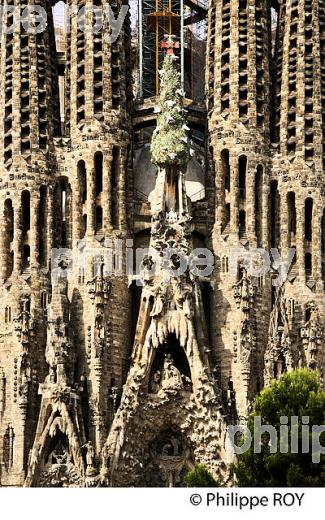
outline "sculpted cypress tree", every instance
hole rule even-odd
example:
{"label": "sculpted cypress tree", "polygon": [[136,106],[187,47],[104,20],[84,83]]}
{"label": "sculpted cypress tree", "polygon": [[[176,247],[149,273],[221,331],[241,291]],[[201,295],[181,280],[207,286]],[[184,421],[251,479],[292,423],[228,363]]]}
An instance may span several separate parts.
{"label": "sculpted cypress tree", "polygon": [[176,57],[172,53],[164,58],[163,66],[160,72],[161,77],[160,90],[160,112],[157,119],[157,125],[152,138],[151,149],[153,162],[160,168],[176,168],[180,170],[186,170],[190,155],[190,142],[187,134],[189,129],[186,125],[183,110],[183,94],[181,90],[181,79],[175,63]]}
{"label": "sculpted cypress tree", "polygon": [[[272,453],[270,442],[270,435],[266,433],[262,434],[261,453],[254,453],[253,441],[247,452],[237,456],[237,462],[232,466],[238,486],[249,487],[263,486],[267,487],[288,486],[321,487],[325,485],[325,455],[320,455],[320,463],[315,463],[312,459],[312,426],[320,426],[325,424],[325,393],[320,389],[319,374],[306,369],[300,369],[283,375],[278,381],[274,381],[270,387],[264,389],[256,399],[253,412],[249,417],[248,427],[254,439],[254,417],[261,416],[261,425],[273,425],[277,432],[277,446],[276,453]],[[288,417],[288,448],[287,453],[281,453],[279,448],[280,438],[280,428],[284,421],[281,417]],[[297,417],[298,428],[294,427],[298,440],[298,453],[291,453],[294,448],[291,437],[292,430],[291,417]],[[306,417],[310,418],[308,422],[309,431],[305,430],[304,436],[309,442],[309,448],[308,453],[303,453],[302,444],[302,424],[306,425]],[[325,447],[325,432],[320,434],[320,444]]]}

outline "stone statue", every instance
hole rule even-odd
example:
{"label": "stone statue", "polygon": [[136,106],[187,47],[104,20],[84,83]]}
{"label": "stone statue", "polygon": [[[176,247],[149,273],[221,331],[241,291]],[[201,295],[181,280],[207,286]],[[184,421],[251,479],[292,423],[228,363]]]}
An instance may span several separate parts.
{"label": "stone statue", "polygon": [[161,387],[163,390],[170,389],[179,389],[183,388],[183,384],[181,374],[179,370],[175,366],[173,363],[173,360],[170,354],[167,354],[164,361],[164,365],[162,374]]}
{"label": "stone statue", "polygon": [[157,370],[153,375],[151,383],[150,391],[153,393],[158,393],[159,389],[160,389],[161,375],[161,371],[159,370]]}

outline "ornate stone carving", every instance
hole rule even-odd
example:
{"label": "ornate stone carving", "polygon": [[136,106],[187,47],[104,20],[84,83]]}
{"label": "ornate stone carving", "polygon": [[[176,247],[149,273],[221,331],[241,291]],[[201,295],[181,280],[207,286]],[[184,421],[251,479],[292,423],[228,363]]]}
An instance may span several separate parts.
{"label": "ornate stone carving", "polygon": [[292,370],[297,364],[293,354],[289,323],[284,295],[284,285],[277,287],[275,301],[271,315],[269,329],[269,338],[267,347],[265,353],[265,360],[264,383],[269,385],[272,379],[280,377],[283,372]]}
{"label": "ornate stone carving", "polygon": [[315,369],[318,367],[318,354],[320,349],[323,344],[324,332],[324,328],[321,322],[318,307],[314,302],[310,302],[307,307],[309,311],[310,315],[308,320],[300,330],[300,333],[304,350],[304,358],[303,362],[308,368]]}
{"label": "ornate stone carving", "polygon": [[6,403],[6,379],[4,371],[2,367],[0,367],[0,418],[1,420],[5,409]]}
{"label": "ornate stone carving", "polygon": [[[187,264],[192,251],[192,220],[189,214],[183,172],[181,165],[186,154],[184,148],[172,159],[167,149],[159,152],[157,143],[162,135],[158,129],[153,147],[156,153],[156,161],[159,167],[154,193],[151,199],[152,213],[152,230],[149,252],[143,262],[142,276],[143,282],[140,311],[141,319],[138,323],[132,357],[132,363],[119,405],[103,453],[109,452],[111,463],[110,468],[102,468],[102,473],[107,475],[111,483],[123,484],[122,473],[132,474],[132,481],[143,478],[146,465],[158,464],[167,485],[176,485],[184,464],[184,457],[179,454],[173,458],[163,453],[151,460],[142,461],[152,435],[157,435],[157,418],[159,418],[159,429],[166,429],[168,421],[172,422],[176,407],[183,412],[176,413],[181,419],[181,430],[196,448],[197,460],[207,461],[207,453],[214,453],[214,471],[219,474],[222,470],[218,456],[221,448],[218,439],[225,426],[220,393],[215,388],[215,382],[209,364],[205,322],[198,274],[194,274],[187,269],[178,272],[184,258]],[[175,356],[185,357],[189,372],[182,372]],[[151,370],[159,351],[164,356],[160,365]],[[165,121],[165,107],[162,99],[161,124]],[[173,63],[167,59],[166,68],[172,67]],[[179,75],[174,70],[173,83]],[[176,343],[170,347],[171,336]]]}
{"label": "ornate stone carving", "polygon": [[13,319],[14,327],[20,347],[20,353],[16,364],[16,368],[18,372],[17,377],[18,386],[19,406],[23,415],[26,416],[32,381],[31,350],[36,331],[36,325],[30,310],[31,304],[30,295],[24,295],[19,302],[20,306],[20,309],[17,316]]}
{"label": "ornate stone carving", "polygon": [[242,275],[240,279],[237,283],[233,285],[233,292],[236,303],[238,308],[240,308],[244,311],[252,306],[254,300],[255,292],[255,288],[249,276],[246,268],[242,265]]}

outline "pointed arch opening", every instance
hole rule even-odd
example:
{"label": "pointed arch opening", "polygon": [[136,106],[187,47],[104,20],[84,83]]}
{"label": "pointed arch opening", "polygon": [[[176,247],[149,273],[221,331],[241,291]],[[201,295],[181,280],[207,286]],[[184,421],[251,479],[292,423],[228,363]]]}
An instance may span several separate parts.
{"label": "pointed arch opening", "polygon": [[22,227],[23,235],[26,235],[27,233],[30,229],[30,195],[29,191],[23,191],[21,200],[22,208]]}
{"label": "pointed arch opening", "polygon": [[4,206],[4,237],[5,245],[4,243],[5,253],[4,261],[5,277],[6,279],[10,277],[13,271],[14,257],[13,258],[12,244],[14,237],[14,212],[13,205],[11,199],[6,199]]}
{"label": "pointed arch opening", "polygon": [[280,195],[278,189],[278,181],[272,181],[270,185],[270,231],[271,247],[278,247],[279,243],[279,225],[280,203]]}
{"label": "pointed arch opening", "polygon": [[54,191],[53,197],[54,207],[56,208],[58,216],[55,220],[55,247],[70,247],[72,234],[72,220],[71,215],[72,211],[72,193],[71,186],[66,177],[62,177],[57,181]]}
{"label": "pointed arch opening", "polygon": [[39,480],[38,485],[41,487],[69,487],[74,484],[78,485],[80,477],[74,462],[73,454],[70,448],[68,437],[60,430],[56,430],[55,435],[48,440],[46,447],[44,451],[42,463],[39,472]]}
{"label": "pointed arch opening", "polygon": [[155,394],[161,391],[166,391],[175,389],[179,390],[192,391],[192,380],[190,367],[184,348],[180,346],[179,341],[174,333],[168,335],[167,340],[158,347],[151,367],[148,392]]}
{"label": "pointed arch opening", "polygon": [[221,174],[224,180],[224,182],[225,190],[229,192],[230,190],[230,181],[231,177],[230,170],[230,160],[229,151],[225,148],[221,153],[221,170],[222,168]]}
{"label": "pointed arch opening", "polygon": [[96,152],[94,157],[95,171],[95,187],[96,197],[97,197],[102,193],[103,189],[103,156],[102,152]]}
{"label": "pointed arch opening", "polygon": [[313,199],[308,197],[305,201],[305,239],[308,243],[312,241],[312,235],[313,215]]}
{"label": "pointed arch opening", "polygon": [[288,222],[288,247],[295,245],[296,235],[296,202],[295,193],[290,191],[287,195],[287,200]]}
{"label": "pointed arch opening", "polygon": [[312,274],[312,254],[309,252],[308,251],[305,255],[305,272],[307,277],[310,277]]}
{"label": "pointed arch opening", "polygon": [[80,197],[80,201],[83,205],[86,202],[87,198],[87,174],[86,170],[85,161],[81,160],[78,163],[77,167],[77,171],[79,186]]}
{"label": "pointed arch opening", "polygon": [[38,213],[38,242],[39,258],[39,262],[41,266],[46,266],[47,248],[46,249],[47,241],[47,186],[40,186],[40,197]]}
{"label": "pointed arch opening", "polygon": [[119,224],[118,205],[118,186],[120,163],[120,151],[119,147],[115,146],[113,148],[112,164],[111,173],[111,221],[113,229],[117,229]]}
{"label": "pointed arch opening", "polygon": [[21,214],[22,236],[22,268],[27,270],[30,266],[30,241],[29,243],[30,238],[29,234],[31,222],[30,194],[29,191],[23,191],[21,201]]}
{"label": "pointed arch opening", "polygon": [[240,210],[239,213],[239,238],[244,238],[246,234],[246,214],[245,210]]}
{"label": "pointed arch opening", "polygon": [[239,157],[238,164],[238,177],[239,197],[241,201],[245,201],[246,197],[246,188],[247,166],[247,157],[243,155]]}

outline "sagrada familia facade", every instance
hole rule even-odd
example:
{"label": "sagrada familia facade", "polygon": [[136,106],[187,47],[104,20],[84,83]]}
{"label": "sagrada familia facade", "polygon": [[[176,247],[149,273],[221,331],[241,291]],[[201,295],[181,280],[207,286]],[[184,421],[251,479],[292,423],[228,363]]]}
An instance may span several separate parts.
{"label": "sagrada familia facade", "polygon": [[[183,86],[177,58],[177,42],[170,37],[165,41],[158,96],[135,98],[131,37],[128,14],[115,41],[108,40],[108,23],[98,32],[81,30],[79,22],[109,4],[116,16],[125,2],[118,0],[69,0],[69,5],[88,9],[72,16],[64,56],[56,51],[51,1],[36,2],[48,13],[45,30],[33,33],[18,23],[14,31],[1,32],[0,117],[0,485],[33,487],[120,486],[184,486],[186,472],[201,462],[224,484],[232,485],[226,443],[228,424],[245,423],[256,394],[284,372],[303,366],[323,372],[325,364],[324,305],[325,261],[325,189],[324,178],[325,110],[325,0],[210,0],[207,10],[207,38],[204,101],[191,100]],[[215,265],[209,274],[202,272],[198,249],[211,251]],[[105,260],[109,248],[115,253],[119,247],[119,275],[109,272]],[[138,249],[148,249],[139,269],[132,272],[125,266]],[[2,28],[11,27],[15,18],[10,9],[2,9]],[[178,274],[181,258],[191,259],[196,268]],[[1,5],[23,8],[35,2],[4,0]],[[60,115],[59,83],[64,80],[64,118]],[[190,0],[191,8],[201,10],[200,2]],[[274,15],[277,20],[276,36],[271,28]],[[84,251],[83,262],[74,258]]]}

